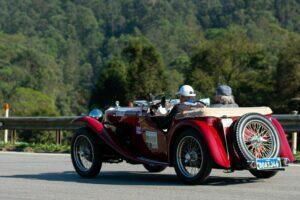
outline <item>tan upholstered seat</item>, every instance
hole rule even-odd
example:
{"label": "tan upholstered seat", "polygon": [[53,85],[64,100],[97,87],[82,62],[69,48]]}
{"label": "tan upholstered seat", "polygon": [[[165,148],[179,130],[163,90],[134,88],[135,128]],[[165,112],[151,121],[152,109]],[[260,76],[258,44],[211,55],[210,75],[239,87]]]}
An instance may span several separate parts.
{"label": "tan upholstered seat", "polygon": [[192,117],[236,117],[241,116],[248,113],[258,113],[263,115],[272,114],[272,110],[268,107],[246,107],[226,108],[211,108],[207,107],[205,108],[199,108],[193,109],[186,111],[183,112],[183,114],[179,114],[176,116],[177,118]]}

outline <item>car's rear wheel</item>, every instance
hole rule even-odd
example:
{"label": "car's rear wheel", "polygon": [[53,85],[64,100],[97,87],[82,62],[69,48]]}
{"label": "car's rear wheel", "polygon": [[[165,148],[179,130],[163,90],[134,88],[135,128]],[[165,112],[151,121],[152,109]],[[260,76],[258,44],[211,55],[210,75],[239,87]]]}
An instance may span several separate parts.
{"label": "car's rear wheel", "polygon": [[[264,158],[273,158],[279,156],[280,148],[280,140],[276,129],[271,122],[265,116],[258,114],[254,113],[250,113],[243,116],[239,119],[235,125],[234,129],[235,133],[235,148],[237,152],[242,159],[247,162],[252,162],[257,159]],[[269,178],[276,175],[277,171],[269,171],[263,170],[249,169],[251,174],[258,178]]]}
{"label": "car's rear wheel", "polygon": [[267,171],[261,170],[263,171],[257,170],[249,170],[251,174],[255,176],[256,178],[265,179],[270,178],[276,175],[278,171]]}
{"label": "car's rear wheel", "polygon": [[143,164],[144,167],[147,171],[152,173],[164,171],[163,170],[167,167],[158,165],[147,164]]}
{"label": "car's rear wheel", "polygon": [[184,183],[191,184],[198,184],[202,183],[206,180],[209,175],[211,171],[211,160],[209,151],[203,139],[200,134],[196,130],[188,129],[183,132],[175,139],[173,151],[173,164],[177,175]]}
{"label": "car's rear wheel", "polygon": [[100,171],[102,165],[102,161],[101,157],[100,152],[99,138],[98,138],[91,132],[87,129],[83,128],[77,131],[74,135],[72,139],[71,146],[71,156],[73,165],[76,171],[79,175],[83,177],[88,178],[94,177],[98,175]]}

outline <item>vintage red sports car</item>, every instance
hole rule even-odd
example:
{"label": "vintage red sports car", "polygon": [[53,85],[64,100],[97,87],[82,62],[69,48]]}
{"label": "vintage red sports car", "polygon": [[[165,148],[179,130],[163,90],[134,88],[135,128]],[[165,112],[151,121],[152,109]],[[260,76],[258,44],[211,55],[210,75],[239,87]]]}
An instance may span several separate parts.
{"label": "vintage red sports car", "polygon": [[78,130],[74,135],[72,141],[71,155],[73,164],[76,171],[81,177],[93,177],[99,174],[102,163],[116,163],[124,161],[133,164],[142,164],[150,172],[159,172],[168,167],[174,167],[177,175],[182,181],[188,184],[198,184],[204,182],[209,175],[212,168],[223,169],[228,172],[236,170],[248,170],[258,178],[269,178],[275,175],[279,170],[283,170],[294,159],[283,129],[277,120],[273,118],[271,109],[267,107],[211,108],[207,107],[201,108],[197,107],[178,114],[166,123],[167,115],[155,115],[157,106],[140,105],[136,107],[121,107],[117,106],[106,110],[103,118],[99,110],[92,111],[89,116],[80,117],[77,121],[84,121],[85,127]]}

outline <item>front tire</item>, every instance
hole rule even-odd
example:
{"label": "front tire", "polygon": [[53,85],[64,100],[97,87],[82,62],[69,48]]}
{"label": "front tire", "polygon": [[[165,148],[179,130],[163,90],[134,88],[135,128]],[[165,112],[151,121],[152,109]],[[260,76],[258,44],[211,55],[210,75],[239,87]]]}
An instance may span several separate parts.
{"label": "front tire", "polygon": [[163,171],[166,167],[157,165],[147,164],[143,164],[144,167],[148,172],[155,173]]}
{"label": "front tire", "polygon": [[276,175],[278,171],[265,171],[253,170],[249,170],[249,172],[257,178],[261,179],[265,179],[270,178]]}
{"label": "front tire", "polygon": [[99,138],[96,137],[96,135],[87,129],[85,128],[84,128],[77,130],[72,139],[71,146],[71,157],[73,165],[77,173],[82,177],[87,178],[91,178],[97,176],[99,173],[102,165],[102,161],[101,157],[100,150]]}
{"label": "front tire", "polygon": [[175,139],[174,146],[172,154],[173,158],[173,162],[176,173],[180,180],[187,184],[201,184],[206,180],[210,173],[212,168],[211,165],[211,159],[209,150],[202,137],[199,132],[189,129],[183,132]]}

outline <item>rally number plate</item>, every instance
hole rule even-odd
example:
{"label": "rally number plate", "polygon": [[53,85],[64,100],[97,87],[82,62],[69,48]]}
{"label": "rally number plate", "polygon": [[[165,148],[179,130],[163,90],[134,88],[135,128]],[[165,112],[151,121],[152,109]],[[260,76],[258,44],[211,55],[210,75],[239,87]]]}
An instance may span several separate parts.
{"label": "rally number plate", "polygon": [[280,158],[263,158],[261,159],[256,159],[256,164],[257,170],[265,170],[276,169],[281,168],[281,162]]}

